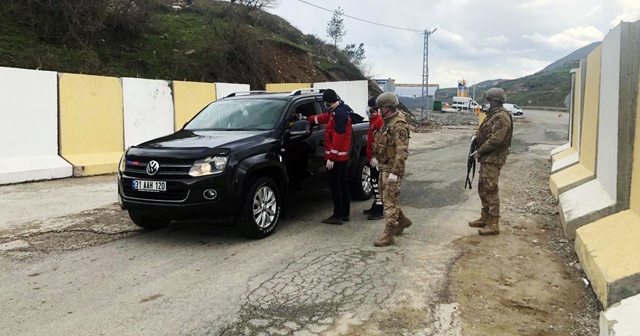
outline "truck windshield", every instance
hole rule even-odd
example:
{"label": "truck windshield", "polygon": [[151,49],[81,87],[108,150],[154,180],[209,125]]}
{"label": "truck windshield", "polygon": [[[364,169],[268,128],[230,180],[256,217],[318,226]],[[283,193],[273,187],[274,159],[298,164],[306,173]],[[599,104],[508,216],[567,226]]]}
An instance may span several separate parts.
{"label": "truck windshield", "polygon": [[282,100],[260,99],[248,99],[244,100],[238,100],[218,101],[211,104],[186,125],[185,130],[269,130],[275,127],[281,116],[286,101]]}

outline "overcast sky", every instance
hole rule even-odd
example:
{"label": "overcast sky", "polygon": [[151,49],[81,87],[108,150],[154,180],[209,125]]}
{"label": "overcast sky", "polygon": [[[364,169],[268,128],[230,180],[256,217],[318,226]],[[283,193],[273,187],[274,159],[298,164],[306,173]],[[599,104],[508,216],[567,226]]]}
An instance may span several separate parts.
{"label": "overcast sky", "polygon": [[[592,42],[601,41],[611,28],[615,27],[621,20],[631,22],[640,19],[640,0],[416,0],[303,0],[312,4],[332,10],[341,7],[346,15],[391,26],[420,31],[438,29],[429,38],[429,83],[438,84],[442,87],[455,87],[459,79],[466,79],[469,85],[489,79],[511,79],[533,74],[551,63]],[[375,78],[395,78],[397,83],[422,83],[423,37],[422,33],[383,27],[344,17],[346,35],[340,45],[364,43],[366,54],[364,62],[370,70],[364,73]],[[309,5],[299,0],[279,0],[278,6],[268,11],[282,17],[306,34],[313,34],[329,43],[326,27],[333,13]]]}

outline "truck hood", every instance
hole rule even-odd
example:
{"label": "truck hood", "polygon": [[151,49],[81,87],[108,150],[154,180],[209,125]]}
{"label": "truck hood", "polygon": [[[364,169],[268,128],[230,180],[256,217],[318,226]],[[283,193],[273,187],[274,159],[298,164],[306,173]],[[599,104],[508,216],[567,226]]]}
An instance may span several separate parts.
{"label": "truck hood", "polygon": [[176,133],[145,142],[139,145],[131,147],[127,154],[131,156],[147,156],[186,159],[197,159],[214,155],[226,155],[232,150],[243,147],[250,143],[259,142],[267,138],[271,131],[197,131],[181,130]]}

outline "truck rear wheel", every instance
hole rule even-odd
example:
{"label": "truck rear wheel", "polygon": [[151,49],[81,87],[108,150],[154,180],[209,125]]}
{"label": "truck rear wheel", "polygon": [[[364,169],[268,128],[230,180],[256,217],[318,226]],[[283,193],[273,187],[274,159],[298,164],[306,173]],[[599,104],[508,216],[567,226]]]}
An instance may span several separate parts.
{"label": "truck rear wheel", "polygon": [[149,216],[145,214],[135,210],[128,210],[129,216],[134,223],[139,226],[146,229],[159,229],[168,226],[172,220],[165,219],[161,219]]}
{"label": "truck rear wheel", "polygon": [[371,180],[371,172],[370,168],[366,163],[366,157],[363,155],[361,155],[356,168],[356,173],[354,177],[350,182],[349,188],[352,197],[357,200],[367,200],[371,198],[373,194],[373,190]]}
{"label": "truck rear wheel", "polygon": [[268,236],[273,232],[277,225],[280,217],[281,209],[281,196],[280,191],[277,185],[271,178],[265,177],[256,177],[249,181],[245,200],[242,209],[240,213],[238,227],[240,232],[244,235],[251,238],[264,238]]}

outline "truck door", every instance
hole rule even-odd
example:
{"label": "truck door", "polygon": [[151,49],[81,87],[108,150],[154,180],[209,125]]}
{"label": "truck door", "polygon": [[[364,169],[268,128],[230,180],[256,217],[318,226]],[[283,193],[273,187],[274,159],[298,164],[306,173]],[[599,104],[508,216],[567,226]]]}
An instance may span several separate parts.
{"label": "truck door", "polygon": [[[314,180],[316,176],[314,175],[318,168],[318,161],[316,157],[316,149],[323,140],[323,135],[324,125],[318,125],[312,124],[312,135],[303,139],[287,140],[284,146],[282,154],[286,167],[292,189],[300,188],[309,184],[309,180]],[[307,118],[318,113],[317,107],[314,99],[312,98],[296,102],[287,113],[292,116],[300,114]],[[295,121],[286,120],[286,127],[290,127]]]}

